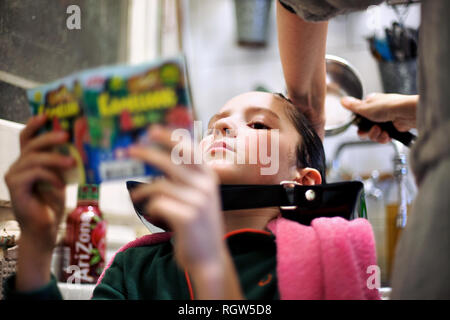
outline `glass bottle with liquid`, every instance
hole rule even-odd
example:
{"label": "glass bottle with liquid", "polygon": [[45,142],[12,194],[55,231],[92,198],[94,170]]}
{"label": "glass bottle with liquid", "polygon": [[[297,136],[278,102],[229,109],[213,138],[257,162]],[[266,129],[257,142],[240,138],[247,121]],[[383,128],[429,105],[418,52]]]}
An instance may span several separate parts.
{"label": "glass bottle with liquid", "polygon": [[381,283],[384,287],[388,283],[387,272],[386,227],[386,218],[385,201],[380,182],[380,175],[378,171],[374,170],[369,178],[363,181],[364,185],[366,203],[367,207],[367,217],[372,227],[374,235],[376,247],[377,264],[380,268],[381,272]]}
{"label": "glass bottle with liquid", "polygon": [[395,257],[395,250],[402,232],[406,225],[411,208],[416,192],[413,184],[410,179],[408,172],[407,154],[403,152],[398,152],[394,157],[394,176],[386,190],[385,197],[386,221],[386,238],[385,238],[387,257],[387,267],[388,281],[390,281]]}

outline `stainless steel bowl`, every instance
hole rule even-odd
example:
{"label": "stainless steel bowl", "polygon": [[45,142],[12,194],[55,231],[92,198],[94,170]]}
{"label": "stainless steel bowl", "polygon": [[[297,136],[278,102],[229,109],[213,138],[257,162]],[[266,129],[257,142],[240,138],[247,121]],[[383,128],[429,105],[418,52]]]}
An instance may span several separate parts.
{"label": "stainless steel bowl", "polygon": [[350,111],[344,108],[340,103],[340,99],[345,96],[350,96],[361,100],[363,96],[363,89],[359,74],[353,66],[345,60],[339,57],[331,55],[326,55],[326,75],[327,91],[325,105],[325,115],[326,119],[325,128],[325,135],[330,136],[338,134],[344,131],[352,124],[355,119],[355,115]]}

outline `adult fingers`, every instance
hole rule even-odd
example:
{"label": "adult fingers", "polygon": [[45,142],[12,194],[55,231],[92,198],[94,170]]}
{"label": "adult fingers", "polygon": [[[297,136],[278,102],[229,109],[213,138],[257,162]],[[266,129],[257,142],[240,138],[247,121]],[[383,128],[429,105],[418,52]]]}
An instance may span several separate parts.
{"label": "adult fingers", "polygon": [[404,119],[399,119],[401,120],[395,120],[394,119],[393,124],[397,130],[401,132],[405,132],[408,131],[414,127],[414,123],[413,121]]}
{"label": "adult fingers", "polygon": [[368,134],[369,138],[373,141],[378,141],[379,138],[382,133],[382,129],[377,125],[375,125],[369,130]]}
{"label": "adult fingers", "polygon": [[380,143],[387,143],[391,141],[392,140],[386,131],[382,131],[380,135],[377,135],[375,131],[375,133],[372,132],[373,136],[375,139],[375,140],[370,138],[369,133],[370,132],[358,130],[358,135],[361,139],[365,139],[369,138],[374,141]]}
{"label": "adult fingers", "polygon": [[341,98],[341,101],[340,101],[343,106],[353,112],[356,112],[357,109],[360,104],[361,106],[362,100],[352,97],[348,96],[346,97]]}
{"label": "adult fingers", "polygon": [[361,100],[351,97],[343,97],[341,100],[341,104],[346,108],[355,113],[367,118],[368,119],[377,122],[392,121],[390,111],[383,102],[381,102],[374,98],[367,100]]}
{"label": "adult fingers", "polygon": [[365,100],[360,100],[353,97],[343,97],[341,100],[341,104],[346,108],[354,113],[358,114],[369,119],[373,121],[382,121],[379,113],[378,106],[371,102],[371,103]]}
{"label": "adult fingers", "polygon": [[368,137],[368,133],[367,131],[363,131],[358,129],[357,133],[360,138],[362,139],[366,139]]}
{"label": "adult fingers", "polygon": [[379,137],[378,140],[379,143],[385,144],[391,141],[391,139],[389,135],[386,131],[383,131]]}
{"label": "adult fingers", "polygon": [[382,144],[389,142],[391,139],[387,132],[381,129],[379,126],[376,125],[371,128],[371,129],[368,133],[369,138],[373,141],[380,143],[384,143]]}

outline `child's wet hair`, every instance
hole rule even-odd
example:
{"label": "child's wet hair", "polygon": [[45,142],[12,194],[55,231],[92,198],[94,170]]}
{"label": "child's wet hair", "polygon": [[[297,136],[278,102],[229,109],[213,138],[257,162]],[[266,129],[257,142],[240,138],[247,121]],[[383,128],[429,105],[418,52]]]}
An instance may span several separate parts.
{"label": "child's wet hair", "polygon": [[309,121],[301,111],[291,100],[280,93],[274,93],[275,96],[283,99],[287,108],[285,108],[286,114],[291,121],[301,137],[302,141],[297,147],[296,154],[297,168],[303,168],[307,167],[317,169],[321,175],[323,184],[325,183],[326,173],[326,169],[325,154],[322,141],[312,126]]}

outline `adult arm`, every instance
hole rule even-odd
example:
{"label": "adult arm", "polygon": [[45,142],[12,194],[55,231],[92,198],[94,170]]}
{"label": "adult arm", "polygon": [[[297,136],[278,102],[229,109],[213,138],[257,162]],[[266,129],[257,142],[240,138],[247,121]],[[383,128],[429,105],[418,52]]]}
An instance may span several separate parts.
{"label": "adult arm", "polygon": [[327,29],[327,20],[337,15],[354,11],[366,9],[369,5],[377,5],[384,0],[282,0],[277,2],[277,19],[279,50],[289,98],[301,108],[316,130],[319,135],[323,140],[325,122],[324,105],[326,90],[325,76],[326,72],[325,63],[325,56]]}
{"label": "adult arm", "polygon": [[283,4],[288,6],[299,16],[308,21],[325,21],[330,19],[335,16],[346,13],[357,11],[364,10],[371,5],[378,5],[385,0],[281,0]]}
{"label": "adult arm", "polygon": [[278,41],[280,55],[288,96],[305,114],[321,137],[324,138],[324,126],[325,122],[324,111],[324,105],[326,90],[326,78],[325,57],[326,41],[328,22],[323,22],[315,23],[306,21],[301,18],[284,7],[277,0],[277,19]]}

